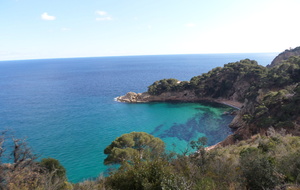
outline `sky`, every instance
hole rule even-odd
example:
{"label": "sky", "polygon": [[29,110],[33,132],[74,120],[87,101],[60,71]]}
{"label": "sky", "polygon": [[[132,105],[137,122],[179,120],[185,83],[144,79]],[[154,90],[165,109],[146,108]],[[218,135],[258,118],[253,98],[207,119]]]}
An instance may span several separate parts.
{"label": "sky", "polygon": [[281,52],[286,49],[300,46],[300,31],[299,18],[300,0],[0,0],[0,60],[38,59],[45,58],[91,57],[106,56],[177,54],[235,53]]}

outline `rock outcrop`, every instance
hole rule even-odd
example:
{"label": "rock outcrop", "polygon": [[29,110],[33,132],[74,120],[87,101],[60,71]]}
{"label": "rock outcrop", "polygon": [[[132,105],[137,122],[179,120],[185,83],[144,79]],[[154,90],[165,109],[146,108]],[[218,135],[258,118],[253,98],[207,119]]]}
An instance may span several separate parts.
{"label": "rock outcrop", "polygon": [[203,100],[205,99],[198,98],[194,92],[192,91],[184,90],[186,91],[178,92],[165,92],[159,95],[151,95],[147,92],[142,93],[128,92],[126,95],[117,97],[117,101],[121,102],[134,103],[151,102],[155,102],[174,101],[180,101],[189,102]]}
{"label": "rock outcrop", "polygon": [[128,92],[126,95],[117,97],[116,100],[120,102],[131,103],[136,103],[157,102],[172,102],[170,101],[188,102],[207,101],[214,102],[222,104],[233,107],[240,110],[243,105],[244,104],[235,100],[232,100],[220,98],[214,99],[216,98],[204,97],[198,97],[195,93],[194,91],[186,90],[185,91],[179,92],[165,92],[159,95],[151,95],[147,92],[142,93]]}
{"label": "rock outcrop", "polygon": [[300,56],[300,45],[299,47],[292,49],[285,50],[285,51],[281,53],[277,56],[274,59],[271,63],[271,64],[266,67],[273,67],[280,64],[281,63],[283,62],[281,61],[287,60],[289,57],[294,56]]}

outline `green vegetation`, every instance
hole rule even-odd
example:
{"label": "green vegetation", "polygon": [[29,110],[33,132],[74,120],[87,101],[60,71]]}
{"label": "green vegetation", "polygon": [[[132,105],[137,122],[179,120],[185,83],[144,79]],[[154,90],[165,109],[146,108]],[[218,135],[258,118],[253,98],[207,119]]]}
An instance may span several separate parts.
{"label": "green vegetation", "polygon": [[205,150],[203,145],[204,139],[200,139],[197,144],[194,142],[190,145],[200,151],[189,156],[174,154],[173,155],[167,154],[163,156],[157,156],[156,159],[139,161],[125,168],[121,168],[106,178],[104,183],[106,187],[110,187],[114,189],[210,189],[271,189],[292,186],[300,182],[300,138],[292,136],[283,136],[270,129],[268,137],[257,136],[253,139],[223,148],[214,149],[209,151]]}
{"label": "green vegetation", "polygon": [[291,136],[277,133],[272,128],[268,130],[268,136],[262,136],[258,135],[249,140],[225,147],[216,148],[208,151],[205,148],[205,139],[201,138],[197,141],[191,142],[191,147],[198,151],[188,156],[184,154],[166,153],[158,155],[149,159],[142,159],[135,157],[133,162],[122,162],[120,168],[112,172],[108,177],[99,179],[95,181],[85,181],[81,183],[72,185],[74,189],[91,189],[134,190],[157,190],[168,189],[215,190],[220,190],[237,189],[241,190],[288,189],[297,189],[300,182],[300,137]]}
{"label": "green vegetation", "polygon": [[162,140],[144,132],[133,132],[128,134],[124,134],[120,137],[116,138],[103,152],[109,156],[104,160],[104,164],[108,165],[109,164],[124,164],[124,162],[132,162],[138,160],[150,160],[164,152],[165,146]]}
{"label": "green vegetation", "polygon": [[255,102],[253,112],[248,112],[247,115],[252,115],[247,121],[248,125],[253,124],[260,128],[266,128],[273,127],[278,129],[280,128],[284,128],[290,131],[295,130],[293,131],[298,131],[298,121],[300,114],[300,106],[296,106],[300,104],[300,57],[291,57],[280,65],[278,65],[269,69],[266,78],[263,79],[263,85],[265,93],[261,94],[261,97],[259,101]]}
{"label": "green vegetation", "polygon": [[296,106],[300,104],[300,88],[299,84],[293,88],[292,92],[285,90],[273,91],[268,93],[264,96],[262,101],[255,107],[252,119],[249,120],[248,123],[256,123],[257,126],[261,128],[267,128],[271,126],[277,128],[281,128],[292,129],[295,127],[295,123],[300,114],[300,106]]}
{"label": "green vegetation", "polygon": [[[206,73],[199,76],[193,77],[188,83],[187,81],[178,83],[177,79],[165,79],[155,82],[148,87],[148,93],[152,95],[158,95],[164,92],[180,91],[187,90],[191,90],[195,92],[199,97],[211,97],[216,98],[220,97],[227,98],[233,95],[237,90],[235,87],[237,82],[242,82],[247,81],[247,83],[243,90],[247,92],[252,88],[257,88],[257,83],[266,73],[266,68],[262,66],[258,65],[256,61],[246,59],[239,62],[225,64],[223,68],[218,67]],[[244,93],[240,100],[244,100],[246,93]]]}
{"label": "green vegetation", "polygon": [[164,79],[154,82],[153,84],[148,87],[148,92],[152,95],[158,95],[164,92],[174,92],[182,90],[183,87],[181,83],[176,79],[172,79],[172,78],[170,79]]}
{"label": "green vegetation", "polygon": [[288,85],[289,85],[300,82],[300,58],[298,55],[297,57],[293,56],[288,59],[284,61],[283,61],[279,64],[268,69],[268,74],[266,78],[264,80],[264,87],[267,88],[272,88],[270,87],[277,88],[282,88]]}
{"label": "green vegetation", "polygon": [[[207,96],[215,98],[223,97],[221,98],[227,98],[231,97],[235,93],[239,93],[239,101],[243,101],[247,97],[248,93],[252,92],[253,90],[259,88],[259,84],[257,82],[266,74],[266,70],[263,66],[258,65],[256,61],[246,59],[239,62],[225,64],[223,68],[216,68],[206,74],[199,76],[191,78],[191,89],[194,89],[197,95],[203,97],[207,97]],[[240,86],[243,86],[243,89],[239,89]]]}
{"label": "green vegetation", "polygon": [[51,173],[52,173],[54,178],[65,178],[66,176],[66,172],[65,168],[61,165],[59,161],[53,158],[43,158],[40,162],[40,166],[46,170],[46,172]]}

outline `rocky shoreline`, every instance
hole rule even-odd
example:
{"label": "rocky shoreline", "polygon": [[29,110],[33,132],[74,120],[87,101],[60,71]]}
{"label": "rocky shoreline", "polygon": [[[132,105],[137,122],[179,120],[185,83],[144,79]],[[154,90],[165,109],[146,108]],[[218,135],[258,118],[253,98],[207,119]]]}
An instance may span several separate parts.
{"label": "rocky shoreline", "polygon": [[243,103],[237,101],[225,99],[204,98],[200,98],[192,91],[184,90],[186,91],[178,92],[166,92],[159,95],[151,95],[147,92],[141,93],[129,92],[125,95],[117,97],[116,96],[116,101],[120,102],[131,103],[137,103],[156,102],[179,101],[182,102],[189,102],[206,101],[215,102],[229,106],[237,109],[241,109],[243,105]]}

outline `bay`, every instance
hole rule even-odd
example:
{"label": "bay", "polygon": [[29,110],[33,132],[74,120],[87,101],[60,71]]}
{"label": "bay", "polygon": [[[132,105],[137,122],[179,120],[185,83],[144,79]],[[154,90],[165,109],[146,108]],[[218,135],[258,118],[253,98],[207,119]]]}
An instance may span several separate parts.
{"label": "bay", "polygon": [[117,136],[134,131],[144,131],[161,138],[167,143],[167,149],[179,152],[187,148],[188,142],[202,136],[206,136],[210,145],[219,142],[232,132],[227,127],[233,117],[222,114],[232,108],[218,104],[200,103],[156,103],[130,104],[115,102],[114,98],[130,91],[143,92],[155,81],[165,78],[175,78],[183,81],[227,63],[247,58],[256,60],[264,66],[270,63],[277,53],[254,53],[250,54],[217,54],[183,55],[132,56],[55,59],[30,60],[16,61],[0,61],[0,130],[10,129],[17,138],[26,138],[33,151],[43,157],[52,157],[59,160],[67,169],[68,179],[73,182],[96,177],[103,173],[107,172],[107,167],[103,165],[104,155],[103,151]]}

